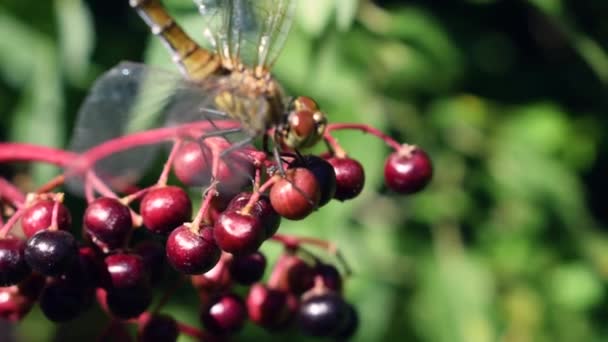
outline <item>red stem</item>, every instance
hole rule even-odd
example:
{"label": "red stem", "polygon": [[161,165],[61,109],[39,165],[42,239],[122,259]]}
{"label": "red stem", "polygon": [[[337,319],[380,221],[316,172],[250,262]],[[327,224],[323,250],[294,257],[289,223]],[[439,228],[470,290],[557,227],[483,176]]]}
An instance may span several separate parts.
{"label": "red stem", "polygon": [[346,130],[346,129],[362,131],[362,132],[374,135],[382,140],[390,147],[397,151],[401,148],[401,144],[396,141],[388,135],[377,129],[368,125],[363,124],[351,123],[334,123],[328,125],[325,133],[325,137],[326,141],[330,142],[330,140],[335,141],[330,135],[331,131],[340,130]]}
{"label": "red stem", "polygon": [[59,149],[23,143],[0,143],[0,163],[5,162],[32,161],[44,162],[64,167],[72,163],[79,156],[75,153],[66,151]]}
{"label": "red stem", "polygon": [[202,340],[202,339],[205,335],[203,331],[195,327],[193,327],[179,322],[177,323],[180,333],[192,337],[198,340]]}

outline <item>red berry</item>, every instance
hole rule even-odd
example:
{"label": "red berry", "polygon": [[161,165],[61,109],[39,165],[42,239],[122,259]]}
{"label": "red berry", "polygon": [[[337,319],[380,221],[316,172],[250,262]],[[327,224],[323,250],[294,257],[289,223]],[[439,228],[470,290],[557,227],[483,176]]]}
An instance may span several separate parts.
{"label": "red berry", "polygon": [[229,334],[239,331],[243,326],[247,317],[247,310],[241,298],[234,294],[227,293],[213,298],[207,306],[201,311],[201,319],[206,329],[213,333],[222,334]]}
{"label": "red berry", "polygon": [[346,158],[330,157],[327,161],[333,166],[336,176],[336,191],[334,197],[341,201],[348,200],[354,198],[360,194],[364,186],[365,180],[365,176],[364,169],[358,161],[350,158]]}
{"label": "red berry", "polygon": [[294,315],[298,307],[298,301],[296,296],[286,291],[269,288],[262,284],[256,284],[251,287],[246,301],[249,317],[253,322],[267,329],[272,330],[283,328],[288,324]]}
{"label": "red berry", "polygon": [[272,187],[270,191],[270,198],[272,206],[279,215],[292,220],[299,220],[304,218],[310,214],[317,207],[320,197],[320,193],[319,184],[311,171],[303,168],[287,169],[285,177],[276,182]]}
{"label": "red berry", "polygon": [[[251,214],[259,218],[262,222],[265,232],[265,237],[269,238],[276,233],[280,225],[281,217],[274,209],[271,204],[268,196],[263,193],[251,208]],[[232,199],[228,205],[228,208],[235,211],[240,211],[246,206],[250,199],[252,194],[244,192],[237,195]]]}
{"label": "red berry", "polygon": [[275,288],[290,292],[299,295],[311,288],[314,284],[314,280],[315,272],[314,268],[297,255],[289,254],[282,254],[277,261],[274,268],[271,276],[269,282]]}
{"label": "red berry", "polygon": [[328,203],[334,196],[336,191],[336,175],[333,166],[323,158],[313,155],[308,155],[296,161],[291,167],[303,167],[311,171],[316,178],[319,185],[320,191],[319,207],[321,207]]}
{"label": "red berry", "polygon": [[266,257],[259,251],[251,254],[240,256],[235,256],[230,264],[230,274],[235,281],[243,285],[249,285],[258,281],[263,277],[266,266]]}
{"label": "red berry", "polygon": [[153,294],[149,286],[139,285],[140,286],[125,288],[112,288],[107,290],[100,288],[97,289],[97,298],[102,308],[103,308],[116,317],[122,319],[129,319],[137,317],[145,311],[151,303]]}
{"label": "red berry", "polygon": [[215,266],[219,259],[221,252],[214,240],[212,234],[210,227],[203,227],[197,232],[193,231],[190,227],[183,225],[176,229],[169,235],[166,245],[166,252],[167,258],[171,265],[177,270],[185,274],[202,274],[208,271]]}
{"label": "red berry", "polygon": [[[255,170],[253,163],[242,154],[250,147],[244,147],[238,150],[238,153],[234,152],[227,155],[223,155],[219,160],[217,173],[215,177],[219,182],[218,188],[220,193],[225,192],[230,192],[235,193],[240,191],[252,181]],[[231,142],[221,137],[211,137],[204,140],[205,144],[212,146],[220,151],[225,151],[233,146]]]}
{"label": "red berry", "polygon": [[8,237],[0,239],[0,287],[15,285],[25,279],[31,272],[31,270],[26,261],[24,253],[25,249],[25,242],[20,239],[12,237]]}
{"label": "red berry", "polygon": [[11,286],[9,287],[0,287],[0,318],[10,322],[18,322],[31,310],[37,298],[30,298],[22,293],[18,286]]}
{"label": "red berry", "polygon": [[99,198],[89,204],[84,214],[83,221],[86,231],[100,248],[105,251],[112,249],[123,247],[126,243],[130,236],[133,226],[130,210],[118,200],[113,198]]}
{"label": "red berry", "polygon": [[190,278],[193,286],[199,293],[200,297],[205,297],[209,294],[223,291],[229,288],[232,280],[231,275],[228,269],[229,258],[221,257],[219,261],[212,269],[201,275],[195,275]]}
{"label": "red berry", "polygon": [[191,220],[192,212],[192,203],[187,193],[181,188],[174,186],[165,186],[149,191],[143,198],[140,205],[140,211],[145,227],[151,231],[158,234],[167,234],[180,225]]}
{"label": "red berry", "polygon": [[232,254],[239,255],[249,254],[258,250],[265,238],[265,231],[260,218],[250,214],[244,214],[230,209],[223,212],[218,218],[214,226],[214,231],[215,241],[222,250]]}
{"label": "red berry", "polygon": [[426,153],[422,150],[413,146],[405,146],[400,151],[392,153],[387,159],[385,164],[384,175],[386,185],[393,191],[404,194],[410,194],[415,193],[423,189],[431,180],[433,173],[432,162]]}
{"label": "red berry", "polygon": [[[56,202],[48,200],[41,200],[36,202],[30,207],[25,210],[21,218],[21,225],[24,233],[28,238],[32,236],[38,231],[46,229],[50,227],[52,223],[53,209]],[[70,213],[66,207],[62,204],[58,202],[57,207],[57,229],[69,230],[72,221]]]}
{"label": "red berry", "polygon": [[110,278],[111,284],[113,288],[124,288],[133,287],[142,284],[147,284],[148,278],[144,261],[142,257],[136,254],[124,253],[117,253],[108,256],[105,258],[105,262]]}
{"label": "red berry", "polygon": [[211,152],[206,144],[195,142],[188,142],[181,146],[177,153],[173,162],[173,169],[176,176],[183,184],[190,186],[204,186],[209,184],[211,179]]}

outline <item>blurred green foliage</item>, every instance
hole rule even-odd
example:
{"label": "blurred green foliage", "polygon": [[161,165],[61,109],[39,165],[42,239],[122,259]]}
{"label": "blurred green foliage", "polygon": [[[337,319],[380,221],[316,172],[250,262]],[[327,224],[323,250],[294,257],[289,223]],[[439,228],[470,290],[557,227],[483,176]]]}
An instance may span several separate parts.
{"label": "blurred green foliage", "polygon": [[[282,228],[286,232],[322,237],[337,242],[356,273],[347,282],[346,296],[360,310],[361,324],[356,341],[438,341],[445,342],[528,341],[607,341],[608,216],[604,199],[608,186],[608,133],[608,2],[604,0],[422,1],[302,0],[293,30],[274,71],[290,93],[314,96],[334,121],[352,121],[372,124],[407,142],[427,148],[435,163],[435,179],[425,193],[412,197],[399,197],[385,190],[382,183],[383,160],[389,151],[379,142],[358,133],[340,134],[340,142],[367,167],[367,191],[358,199],[345,203],[333,203],[303,222],[286,222]],[[128,6],[127,0],[97,1],[66,0],[30,1],[4,0],[0,7],[0,139],[65,147],[80,102],[94,78],[122,60],[142,61],[172,68],[168,55]],[[37,309],[16,329],[23,341],[92,339],[105,324],[100,312],[93,312],[73,323],[57,326],[47,323]],[[164,0],[181,23],[197,38],[202,24],[191,0]],[[194,294],[184,287],[167,309],[183,321],[196,324],[197,309],[192,300]],[[270,335],[250,325],[237,340],[304,340],[295,334]],[[32,167],[34,182],[41,182],[58,170]],[[24,171],[23,167],[1,172],[8,176]],[[276,247],[264,246],[269,255],[277,254]]]}

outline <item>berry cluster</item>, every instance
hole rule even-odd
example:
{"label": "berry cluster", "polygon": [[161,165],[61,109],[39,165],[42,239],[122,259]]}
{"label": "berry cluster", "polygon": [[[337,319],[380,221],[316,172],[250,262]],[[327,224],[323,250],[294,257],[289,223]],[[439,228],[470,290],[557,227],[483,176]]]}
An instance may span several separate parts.
{"label": "berry cluster", "polygon": [[[80,165],[27,196],[6,180],[0,179],[0,318],[19,322],[37,302],[45,316],[51,321],[62,322],[76,318],[96,302],[113,320],[101,334],[104,338],[126,336],[125,324],[137,324],[139,341],[175,341],[180,333],[207,340],[222,340],[239,331],[247,320],[270,331],[295,328],[307,335],[347,339],[355,333],[358,325],[357,310],[341,296],[350,269],[332,243],[313,238],[292,236],[278,232],[282,219],[301,220],[333,199],[343,201],[355,198],[364,189],[365,175],[361,164],[348,156],[330,133],[340,129],[357,129],[379,137],[395,150],[385,161],[385,179],[387,187],[398,193],[411,194],[423,189],[432,176],[431,162],[424,151],[415,146],[401,145],[375,129],[362,125],[333,124],[329,126],[324,137],[330,151],[317,157],[286,150],[278,159],[268,158],[268,154],[250,147],[228,150],[232,145],[221,137],[200,138],[196,134],[171,140],[175,143],[157,183],[139,189],[134,184],[120,197],[95,174],[96,155],[106,155],[133,147],[139,137],[135,133],[131,140],[134,144],[104,144],[81,154],[22,144],[0,144],[0,162],[23,160],[53,163],[64,167]],[[164,305],[185,278],[198,293],[202,329],[186,325],[161,312]],[[72,214],[64,204],[64,194],[52,191],[69,177],[84,178],[87,206],[82,216],[82,239],[72,235]],[[259,248],[266,240],[281,244],[284,251],[267,272],[268,262]],[[203,187],[201,204],[195,211],[187,187]],[[326,252],[323,259],[308,249],[317,246]],[[168,185],[170,172],[181,182],[181,186]],[[175,286],[165,286],[170,278],[179,278]],[[155,305],[151,305],[156,292],[162,293]],[[169,278],[165,265],[176,271]],[[154,131],[144,132],[148,140]],[[245,293],[239,286],[249,288]]]}

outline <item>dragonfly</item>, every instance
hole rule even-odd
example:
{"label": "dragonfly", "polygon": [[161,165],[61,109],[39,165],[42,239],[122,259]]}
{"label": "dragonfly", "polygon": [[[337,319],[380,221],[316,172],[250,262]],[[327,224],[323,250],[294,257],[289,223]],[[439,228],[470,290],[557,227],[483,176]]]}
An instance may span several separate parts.
{"label": "dragonfly", "polygon": [[[328,121],[314,100],[308,97],[288,97],[270,71],[283,46],[294,18],[297,0],[193,0],[202,18],[202,43],[196,43],[169,13],[159,0],[129,0],[130,5],[150,28],[151,32],[163,42],[180,72],[168,71],[134,62],[122,62],[97,79],[79,111],[70,146],[72,151],[83,152],[118,137],[155,128],[176,126],[181,124],[204,121],[212,124],[206,133],[231,137],[234,147],[245,146],[260,137],[269,135],[276,157],[281,149],[297,150],[313,146],[322,138]],[[113,154],[95,164],[94,171],[103,177],[136,180],[154,160],[159,146],[141,146],[131,150]],[[239,126],[222,130],[220,122],[237,122]]]}

